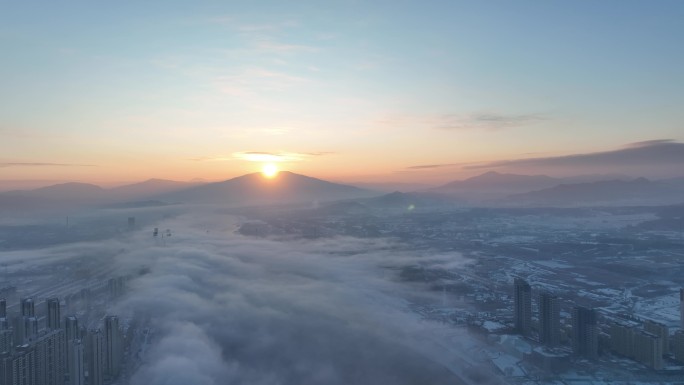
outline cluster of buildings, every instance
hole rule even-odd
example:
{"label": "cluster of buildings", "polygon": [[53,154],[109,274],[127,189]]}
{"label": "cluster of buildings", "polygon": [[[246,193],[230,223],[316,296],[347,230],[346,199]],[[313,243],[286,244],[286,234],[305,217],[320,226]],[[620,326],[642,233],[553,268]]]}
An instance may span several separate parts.
{"label": "cluster of buildings", "polygon": [[[571,328],[569,334],[561,327],[560,318],[561,312],[559,298],[550,292],[542,291],[538,296],[538,321],[533,328],[532,306],[532,288],[523,278],[514,278],[514,326],[517,333],[531,339],[533,329],[537,331],[538,341],[547,348],[546,357],[559,357],[563,355],[554,355],[554,350],[560,345],[562,333],[568,336],[573,355],[588,359],[596,359],[601,351],[610,351],[616,355],[632,359],[652,369],[659,370],[664,369],[664,358],[669,357],[684,364],[684,289],[680,289],[680,303],[682,319],[682,328],[671,335],[667,325],[651,320],[614,320],[607,324],[599,324],[599,317],[596,310],[581,306],[573,306],[571,313]],[[562,349],[556,349],[556,353]]]}
{"label": "cluster of buildings", "polygon": [[79,324],[76,316],[61,317],[59,298],[50,298],[45,301],[46,311],[44,319],[40,318],[40,329],[33,298],[23,298],[20,303],[19,314],[12,317],[12,322],[8,322],[7,304],[5,299],[0,299],[0,385],[101,385],[118,377],[123,359],[124,339],[117,316],[106,316],[101,328],[87,330]]}

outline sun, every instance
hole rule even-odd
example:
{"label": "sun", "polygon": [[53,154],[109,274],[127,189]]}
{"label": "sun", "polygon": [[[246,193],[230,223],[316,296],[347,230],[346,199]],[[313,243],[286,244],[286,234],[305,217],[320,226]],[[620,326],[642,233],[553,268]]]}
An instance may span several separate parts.
{"label": "sun", "polygon": [[267,163],[262,166],[262,170],[261,171],[263,176],[267,178],[271,179],[277,176],[279,170],[276,164],[272,163]]}

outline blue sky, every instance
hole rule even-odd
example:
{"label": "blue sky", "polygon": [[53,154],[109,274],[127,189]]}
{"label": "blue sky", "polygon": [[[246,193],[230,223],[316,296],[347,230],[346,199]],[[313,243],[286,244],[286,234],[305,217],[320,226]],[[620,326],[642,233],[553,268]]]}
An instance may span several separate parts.
{"label": "blue sky", "polygon": [[465,164],[539,156],[554,156],[612,150],[633,142],[661,139],[683,140],[684,103],[684,1],[476,1],[212,2],[30,2],[3,1],[0,16],[0,136],[0,163],[25,165],[0,168],[0,179],[47,178],[112,181],[150,177],[223,179],[259,168],[246,153],[269,153],[293,171],[336,179],[437,181],[455,178],[470,172],[460,166],[405,172],[407,167],[426,164]]}

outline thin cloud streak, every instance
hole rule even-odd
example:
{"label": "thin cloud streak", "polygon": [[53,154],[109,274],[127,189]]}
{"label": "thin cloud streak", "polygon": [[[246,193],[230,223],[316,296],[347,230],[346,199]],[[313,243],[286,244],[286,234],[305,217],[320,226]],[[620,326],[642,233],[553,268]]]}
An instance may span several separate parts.
{"label": "thin cloud streak", "polygon": [[378,123],[393,126],[415,126],[443,130],[482,130],[493,131],[505,129],[521,127],[536,124],[549,119],[542,114],[514,114],[492,113],[475,113],[473,114],[448,114],[428,116],[420,116],[400,115],[392,116],[379,120]]}
{"label": "thin cloud streak", "polygon": [[523,166],[528,167],[582,167],[589,168],[601,166],[614,166],[618,167],[627,166],[684,166],[684,143],[680,143],[670,139],[662,139],[631,143],[617,150],[549,157],[527,158],[497,161],[467,166],[462,167],[466,169],[478,169]]}
{"label": "thin cloud streak", "polygon": [[270,39],[258,39],[254,42],[254,46],[257,50],[262,51],[274,53],[284,53],[307,52],[314,52],[318,51],[318,48],[311,46],[296,44],[290,44],[278,42]]}
{"label": "thin cloud streak", "polygon": [[459,166],[464,165],[461,163],[450,163],[446,164],[441,164],[419,165],[406,167],[406,169],[411,170],[421,170],[432,169],[450,167]]}
{"label": "thin cloud streak", "polygon": [[518,127],[534,124],[548,119],[540,114],[524,114],[518,115],[494,113],[477,113],[479,114],[465,115],[451,114],[442,116],[442,121],[436,125],[436,128],[448,130],[475,129],[495,130]]}
{"label": "thin cloud streak", "polygon": [[192,158],[188,160],[195,161],[229,161],[238,160],[254,162],[298,162],[306,160],[307,158],[323,156],[334,154],[334,152],[321,151],[313,152],[273,152],[251,151],[245,151],[241,152],[236,152],[229,156],[204,157]]}
{"label": "thin cloud streak", "polygon": [[245,160],[253,162],[296,162],[303,161],[310,157],[317,157],[332,154],[332,152],[262,152],[253,151],[249,152],[238,152],[233,154],[234,157],[241,160]]}
{"label": "thin cloud streak", "polygon": [[0,168],[15,167],[97,167],[96,165],[88,164],[74,164],[62,163],[40,162],[0,162]]}
{"label": "thin cloud streak", "polygon": [[213,85],[223,93],[239,97],[258,95],[261,93],[269,91],[281,91],[300,84],[310,83],[309,79],[259,67],[250,67],[242,70],[235,74],[216,76],[213,80]]}

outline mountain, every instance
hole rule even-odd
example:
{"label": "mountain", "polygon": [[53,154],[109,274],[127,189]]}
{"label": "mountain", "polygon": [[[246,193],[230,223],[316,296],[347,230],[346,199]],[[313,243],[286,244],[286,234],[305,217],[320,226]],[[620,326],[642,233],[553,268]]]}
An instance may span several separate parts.
{"label": "mountain", "polygon": [[71,182],[67,183],[58,184],[31,190],[28,193],[33,196],[54,200],[61,200],[84,199],[90,200],[100,196],[104,195],[105,190],[98,186],[92,184]]}
{"label": "mountain", "polygon": [[672,178],[659,180],[659,182],[661,182],[679,188],[684,188],[684,177],[679,177],[675,178]]}
{"label": "mountain", "polygon": [[352,185],[362,188],[366,189],[373,190],[384,193],[389,193],[397,191],[402,192],[411,192],[421,190],[426,190],[435,186],[430,184],[418,183],[388,182],[353,182]]}
{"label": "mountain", "polygon": [[661,182],[654,182],[644,178],[640,178],[629,181],[617,180],[572,184],[563,184],[550,188],[512,195],[505,199],[505,202],[532,205],[571,206],[592,205],[627,205],[660,204],[681,203],[684,199],[684,188],[680,188]]}
{"label": "mountain", "polygon": [[184,182],[160,179],[150,179],[145,181],[137,183],[121,186],[108,190],[108,193],[113,200],[120,201],[124,201],[145,199],[145,198],[180,190],[199,185],[200,183]]}
{"label": "mountain", "polygon": [[411,193],[404,193],[396,191],[395,192],[359,201],[366,206],[374,209],[391,210],[410,210],[428,208],[450,207],[461,206],[461,202],[452,198],[439,194],[423,192]]}
{"label": "mountain", "polygon": [[334,183],[282,170],[274,179],[265,178],[261,173],[252,173],[221,182],[210,183],[160,195],[156,199],[171,202],[224,204],[234,206],[240,206],[274,204],[311,203],[372,196],[377,193],[352,186]]}
{"label": "mountain", "polygon": [[184,189],[198,185],[194,183],[180,182],[157,179],[151,179],[146,181],[110,189],[104,189],[99,186],[91,184],[74,182],[58,184],[30,190],[14,190],[0,193],[0,210],[7,211],[30,211],[52,209],[71,209],[79,207],[119,204],[125,206],[127,202],[134,202],[147,201],[149,197]]}
{"label": "mountain", "polygon": [[17,190],[0,193],[0,209],[5,210],[14,211],[31,210],[53,208],[69,208],[77,206],[90,205],[101,203],[106,201],[106,191],[100,187],[95,185],[83,183],[72,183],[74,182],[53,185],[32,190]]}
{"label": "mountain", "polygon": [[442,194],[471,201],[486,202],[501,199],[513,194],[523,193],[550,188],[563,184],[572,184],[605,181],[610,180],[628,180],[632,179],[623,175],[602,175],[598,174],[582,175],[558,178],[545,175],[526,175],[502,173],[492,171],[463,180],[458,180],[426,191]]}
{"label": "mountain", "polygon": [[0,198],[7,199],[11,198],[16,200],[35,201],[66,202],[76,201],[87,202],[91,202],[103,199],[106,193],[101,187],[91,184],[70,182],[29,190],[17,190],[0,193]]}
{"label": "mountain", "polygon": [[427,190],[425,191],[436,193],[443,194],[464,199],[476,200],[480,201],[505,197],[510,194],[524,192],[551,187],[563,182],[562,180],[544,175],[528,175],[508,174],[492,171],[463,180],[454,181],[438,187]]}

